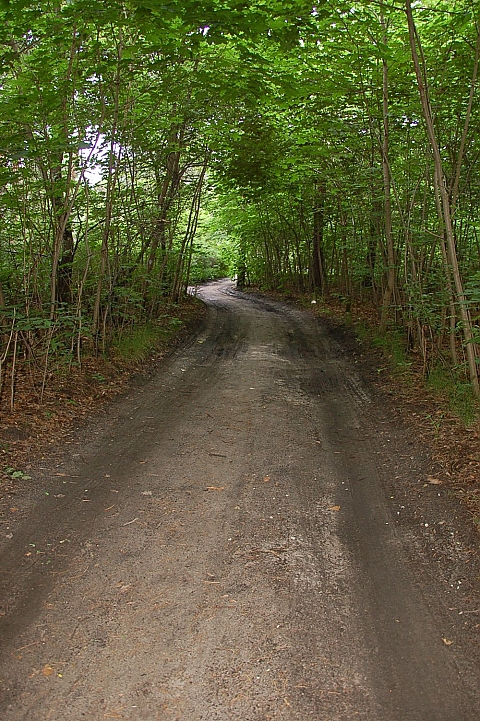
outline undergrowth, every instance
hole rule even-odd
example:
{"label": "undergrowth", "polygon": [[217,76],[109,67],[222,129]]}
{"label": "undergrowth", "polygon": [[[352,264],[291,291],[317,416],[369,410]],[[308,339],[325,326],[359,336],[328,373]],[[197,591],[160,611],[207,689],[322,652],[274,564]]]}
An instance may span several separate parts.
{"label": "undergrowth", "polygon": [[401,330],[393,328],[380,335],[373,325],[362,319],[354,323],[354,329],[358,339],[372,348],[381,352],[386,364],[384,368],[378,368],[379,372],[387,369],[397,377],[401,374],[403,382],[408,384],[410,379],[417,387],[419,383],[424,386],[426,392],[432,392],[441,406],[445,409],[455,414],[467,428],[472,426],[480,420],[480,404],[475,398],[470,384],[466,379],[461,369],[449,367],[439,362],[428,368],[429,372],[425,373],[418,353],[407,351],[405,335]]}
{"label": "undergrowth", "polygon": [[146,361],[159,347],[169,343],[169,342],[177,333],[183,322],[180,318],[164,315],[155,322],[151,322],[146,324],[131,326],[121,332],[113,342],[113,351],[116,358],[122,361],[135,363]]}
{"label": "undergrowth", "polygon": [[474,398],[470,383],[459,377],[457,372],[436,364],[430,371],[426,379],[426,387],[434,391],[436,395],[444,399],[447,403],[450,410],[458,416],[467,427],[472,426],[480,417],[480,406],[478,401]]}

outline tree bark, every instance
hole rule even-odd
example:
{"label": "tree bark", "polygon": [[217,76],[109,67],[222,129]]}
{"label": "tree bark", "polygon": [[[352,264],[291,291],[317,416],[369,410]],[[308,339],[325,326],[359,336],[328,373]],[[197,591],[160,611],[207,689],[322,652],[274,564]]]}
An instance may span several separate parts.
{"label": "tree bark", "polygon": [[312,247],[310,267],[310,283],[312,291],[319,291],[323,294],[326,290],[325,273],[323,249],[324,230],[325,222],[325,211],[326,185],[323,180],[316,188],[315,199],[315,203],[313,211],[313,232]]}
{"label": "tree bark", "polygon": [[[389,159],[389,120],[388,116],[389,106],[388,90],[389,92],[388,63],[384,56],[382,63],[382,108],[383,130],[382,153],[382,167],[384,194],[384,208],[385,236],[387,255],[387,284],[383,298],[380,325],[380,332],[384,332],[386,327],[391,305],[395,295],[396,283],[396,276],[395,253],[392,225],[391,186]],[[383,34],[382,40],[383,44],[387,44],[386,22],[382,13],[381,22]]]}

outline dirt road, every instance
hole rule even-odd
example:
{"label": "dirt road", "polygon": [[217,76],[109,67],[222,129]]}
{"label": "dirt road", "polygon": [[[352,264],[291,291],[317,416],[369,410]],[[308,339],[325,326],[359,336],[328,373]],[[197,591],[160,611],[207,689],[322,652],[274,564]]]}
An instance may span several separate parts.
{"label": "dirt road", "polygon": [[62,461],[39,463],[29,512],[2,538],[0,631],[2,642],[0,718],[5,721],[66,721],[118,719],[157,721],[266,721],[270,719],[334,721],[461,721],[480,718],[480,671],[472,642],[479,612],[475,604],[472,550],[454,525],[455,504],[438,485],[425,485],[426,461],[412,439],[391,420],[388,406],[379,407],[380,394],[362,378],[361,365],[310,315],[268,300],[245,297],[223,281],[201,291],[210,308],[199,337],[169,360],[154,378],[131,391],[87,430],[87,438],[73,438]]}

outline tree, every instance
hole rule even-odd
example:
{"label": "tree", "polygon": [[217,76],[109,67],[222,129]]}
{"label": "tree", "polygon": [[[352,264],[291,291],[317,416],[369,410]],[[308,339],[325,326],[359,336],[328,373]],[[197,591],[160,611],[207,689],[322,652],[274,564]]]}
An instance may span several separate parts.
{"label": "tree", "polygon": [[404,329],[408,343],[421,351],[426,374],[448,339],[451,360],[460,367],[464,353],[471,383],[477,389],[476,358],[477,322],[473,313],[480,298],[478,268],[479,157],[475,136],[480,120],[478,69],[480,49],[478,11],[466,0],[415,7],[327,0],[313,7],[300,1],[259,0],[227,6],[215,0],[166,6],[148,0],[39,2],[2,4],[0,13],[2,167],[0,171],[0,302],[6,359],[13,359],[9,330],[14,332],[17,350],[45,369],[58,353],[82,359],[82,346],[106,353],[114,335],[136,323],[146,322],[183,294],[193,268],[195,274],[208,253],[196,237],[207,207],[216,207],[216,233],[236,247],[238,281],[291,292],[332,293],[349,305],[357,298],[375,306],[381,332],[392,326]]}

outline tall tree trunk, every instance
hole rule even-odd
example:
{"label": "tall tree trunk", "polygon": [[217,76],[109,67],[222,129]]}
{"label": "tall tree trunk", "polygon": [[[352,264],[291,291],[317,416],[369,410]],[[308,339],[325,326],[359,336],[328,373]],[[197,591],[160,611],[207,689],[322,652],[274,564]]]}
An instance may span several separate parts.
{"label": "tall tree trunk", "polygon": [[237,287],[241,289],[245,288],[247,284],[247,262],[246,258],[247,256],[246,243],[244,238],[240,237],[238,244],[238,255],[236,264],[237,278]]}
{"label": "tall tree trunk", "polygon": [[187,264],[184,281],[184,292],[187,293],[189,283],[190,279],[191,265],[193,254],[193,243],[196,232],[197,229],[201,205],[201,199],[203,186],[210,158],[210,152],[207,152],[204,160],[196,191],[196,196],[194,212],[194,221],[191,228]]}
{"label": "tall tree trunk", "polygon": [[374,292],[376,290],[375,275],[375,270],[377,258],[377,248],[381,232],[380,218],[382,217],[382,206],[380,201],[375,197],[376,189],[375,185],[372,181],[371,189],[372,197],[372,202],[370,210],[368,240],[367,238],[366,267],[365,274],[362,283],[362,287],[367,288],[372,288]]}
{"label": "tall tree trunk", "polygon": [[50,287],[50,302],[51,306],[50,315],[52,320],[56,316],[58,303],[70,303],[72,299],[71,284],[71,277],[74,252],[73,234],[70,223],[71,201],[71,186],[73,179],[73,166],[70,152],[67,174],[64,181],[65,192],[61,192],[60,188],[62,184],[62,167],[64,155],[62,152],[57,160],[58,165],[52,169],[50,174],[52,190],[51,206],[52,222],[54,229],[54,233]]}
{"label": "tall tree trunk", "polygon": [[421,46],[412,12],[411,1],[406,0],[406,7],[411,51],[424,118],[434,160],[434,183],[441,200],[442,223],[444,230],[448,257],[454,282],[456,297],[460,315],[469,371],[469,376],[475,396],[480,397],[480,388],[477,369],[475,347],[471,321],[459,266],[453,227],[450,200],[445,180],[442,161],[439,147],[435,132],[433,117],[428,91],[427,78],[423,59],[423,73],[417,48],[421,51]]}
{"label": "tall tree trunk", "polygon": [[[177,303],[180,299],[183,288],[186,291],[190,271],[191,257],[193,250],[193,242],[197,228],[200,209],[201,193],[209,157],[210,156],[206,155],[202,169],[197,181],[191,203],[187,225],[182,241],[171,291],[171,300]],[[185,279],[183,274],[186,268]]]}
{"label": "tall tree trunk", "polygon": [[121,62],[123,51],[123,45],[122,34],[120,33],[117,49],[117,64],[114,83],[114,98],[113,117],[109,150],[108,172],[105,203],[105,218],[102,239],[99,276],[98,276],[92,320],[92,333],[95,345],[98,349],[100,327],[103,325],[103,345],[105,346],[106,313],[101,325],[101,301],[104,282],[109,259],[109,244],[113,206],[113,193],[118,174],[120,158],[122,148],[118,148],[118,158],[116,153],[120,106]]}
{"label": "tall tree trunk", "polygon": [[166,226],[168,222],[168,214],[177,193],[183,173],[180,170],[180,161],[185,129],[184,125],[181,127],[175,126],[171,133],[170,139],[170,143],[176,146],[175,150],[169,153],[166,164],[165,175],[158,197],[158,216],[152,233],[147,264],[147,272],[152,273],[154,266],[158,248],[160,247],[165,254],[166,250]]}
{"label": "tall tree trunk", "polygon": [[310,283],[312,291],[319,291],[323,294],[326,290],[323,246],[325,221],[326,183],[323,181],[316,186],[315,193],[313,215],[313,229],[312,248],[310,264]]}
{"label": "tall tree trunk", "polygon": [[[387,255],[387,284],[383,298],[380,325],[380,332],[384,332],[388,319],[391,305],[395,295],[396,283],[396,276],[395,253],[393,237],[392,224],[391,185],[389,161],[389,99],[388,95],[389,89],[388,66],[385,56],[382,61],[382,107],[383,129],[382,156],[382,167],[384,194],[384,208],[385,236]],[[387,44],[387,36],[385,19],[382,13],[381,22],[383,34],[382,41],[385,47]]]}
{"label": "tall tree trunk", "polygon": [[478,75],[480,54],[480,18],[477,22],[477,38],[475,52],[474,64],[467,107],[464,124],[460,145],[457,157],[451,197],[452,216],[455,214],[459,190],[460,178],[461,171],[465,150],[468,132],[472,111],[474,98]]}
{"label": "tall tree trunk", "polygon": [[61,255],[58,263],[57,296],[58,303],[64,303],[70,305],[73,300],[72,285],[73,265],[75,248],[73,232],[70,224],[68,221],[63,232]]}
{"label": "tall tree trunk", "polygon": [[102,304],[101,302],[103,286],[108,265],[109,255],[109,243],[113,205],[113,189],[118,169],[118,160],[115,155],[115,142],[113,136],[110,143],[109,156],[109,162],[105,206],[105,218],[102,236],[102,241],[100,255],[100,266],[95,297],[92,322],[92,333],[97,347],[98,345],[98,337],[100,326]]}

